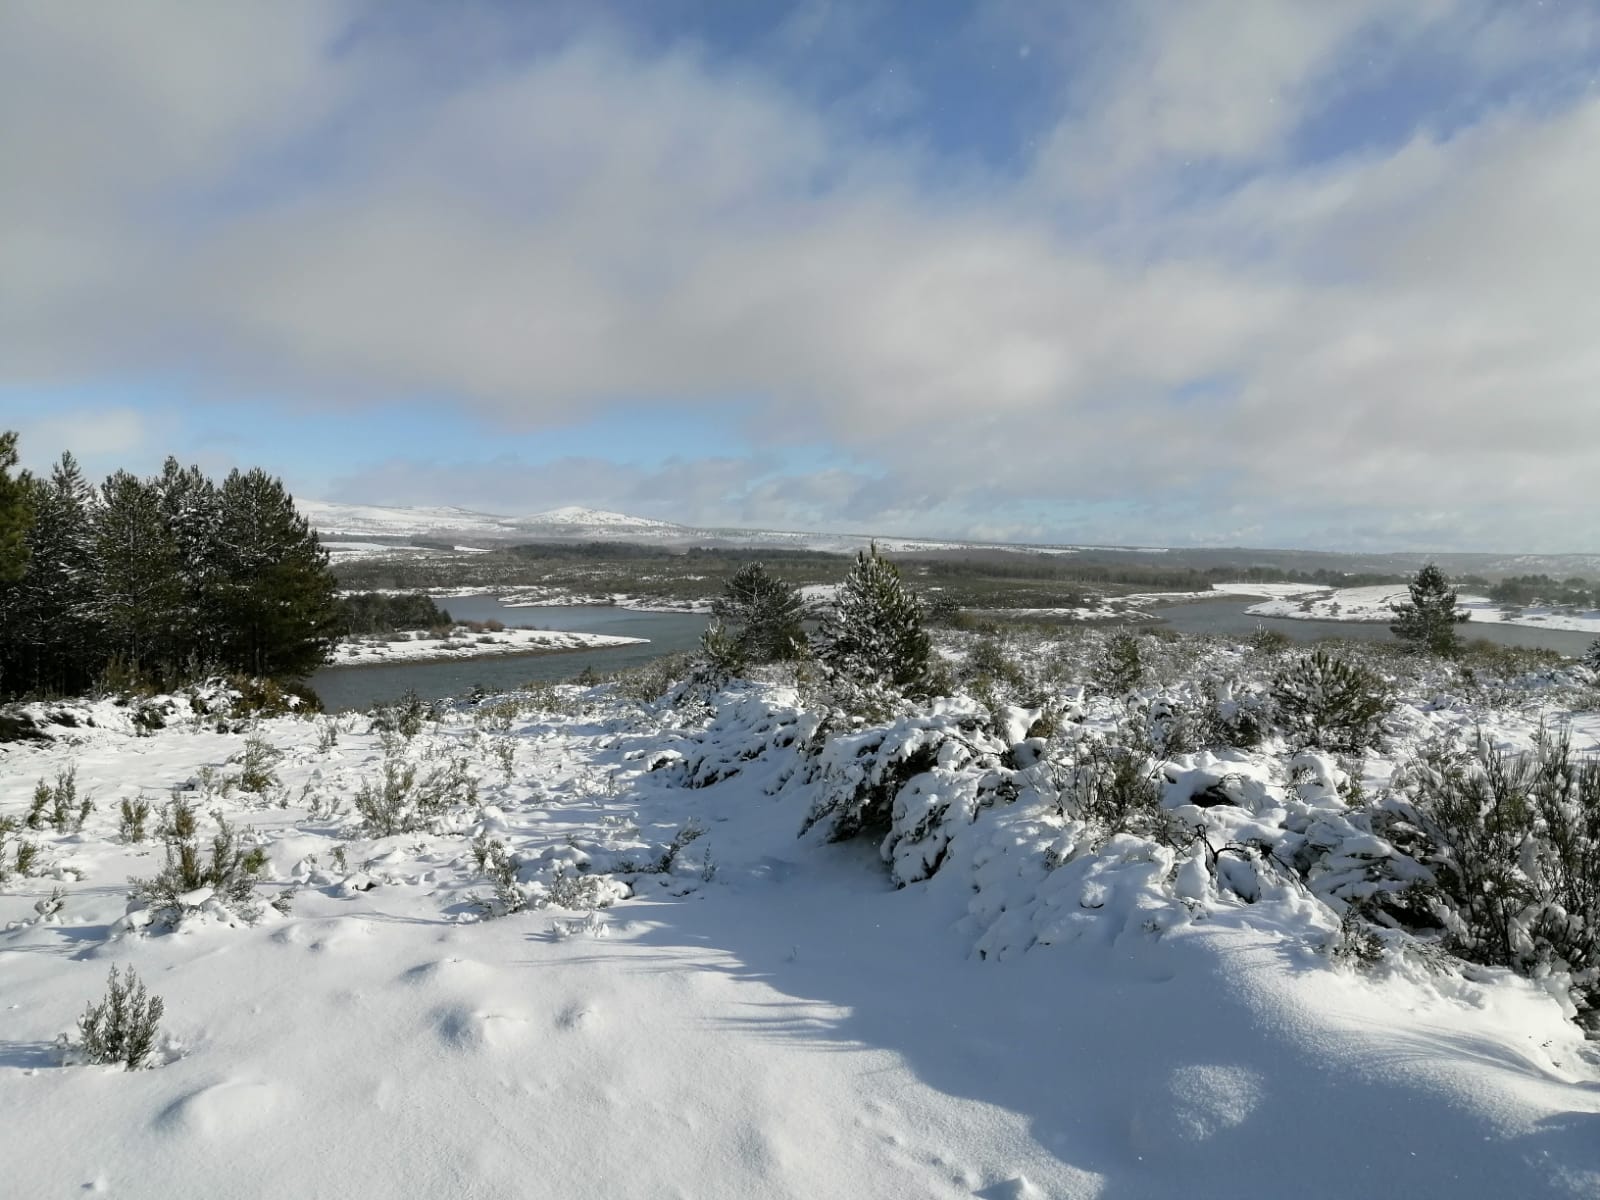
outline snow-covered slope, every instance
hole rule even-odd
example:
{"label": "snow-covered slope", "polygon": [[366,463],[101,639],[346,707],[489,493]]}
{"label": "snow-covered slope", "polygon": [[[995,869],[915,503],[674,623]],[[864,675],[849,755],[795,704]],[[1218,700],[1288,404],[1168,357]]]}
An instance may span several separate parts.
{"label": "snow-covered slope", "polygon": [[[1283,837],[1285,820],[1314,817],[1330,831],[1347,819],[1331,759],[1297,783],[1247,753],[1173,774],[1174,803],[1214,775],[1234,799],[1196,812],[1221,845],[1177,848],[1132,835],[1059,853],[1065,826],[1036,795],[969,804],[993,770],[948,754],[900,797],[897,829],[921,831],[894,852],[895,889],[873,844],[794,836],[809,801],[893,760],[872,748],[958,732],[970,703],[842,735],[815,786],[798,766],[808,715],[791,689],[761,686],[646,712],[601,690],[460,709],[407,741],[354,724],[275,719],[258,725],[275,779],[260,796],[221,783],[241,773],[245,739],[199,719],[136,738],[126,708],[96,703],[50,747],[8,747],[0,761],[0,815],[26,813],[35,782],[70,768],[96,804],[79,832],[38,830],[41,864],[0,889],[0,1149],[7,1196],[99,1193],[146,1198],[393,1195],[617,1197],[1090,1200],[1096,1198],[1591,1197],[1600,1193],[1600,1068],[1552,988],[1499,971],[1420,966],[1361,973],[1324,952],[1339,923],[1322,899],[1254,868],[1244,839]],[[175,789],[197,800],[206,840],[218,814],[253,831],[269,858],[262,907],[249,921],[205,894],[171,931],[125,900],[130,880],[160,870],[160,851],[117,831],[120,801],[159,803]],[[110,966],[131,966],[168,1004],[156,1070],[64,1065],[53,1041],[103,989]],[[352,812],[351,797],[398,765],[428,779],[457,763],[472,785],[423,829],[379,837]],[[1434,735],[1476,715],[1431,703],[1403,714],[1407,739]],[[475,854],[500,841],[516,866],[502,893],[530,907],[508,915]],[[1496,734],[1525,745],[1538,713],[1500,713]],[[1116,719],[1110,700],[1082,716],[1091,725]]]}
{"label": "snow-covered slope", "polygon": [[592,509],[576,506],[566,506],[509,520],[506,525],[523,531],[543,527],[574,527],[582,529],[608,529],[644,532],[685,532],[684,528],[667,522],[609,511]]}

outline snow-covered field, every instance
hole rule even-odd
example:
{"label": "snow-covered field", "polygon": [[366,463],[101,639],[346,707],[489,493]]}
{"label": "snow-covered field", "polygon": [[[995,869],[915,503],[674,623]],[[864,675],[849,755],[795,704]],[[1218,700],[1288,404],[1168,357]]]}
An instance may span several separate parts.
{"label": "snow-covered field", "polygon": [[649,639],[575,632],[511,628],[495,632],[476,633],[459,625],[446,637],[432,637],[422,630],[395,635],[395,641],[377,636],[345,639],[335,646],[331,665],[337,666],[480,657],[612,647],[645,642]]}
{"label": "snow-covered field", "polygon": [[[1276,595],[1273,599],[1252,606],[1246,611],[1256,615],[1302,619],[1374,622],[1394,621],[1392,606],[1409,599],[1405,585],[1386,585],[1339,589],[1303,589],[1297,592],[1268,592],[1264,589],[1273,585],[1248,585],[1263,589],[1249,594]],[[1508,624],[1559,630],[1600,633],[1600,611],[1583,612],[1540,608],[1503,609],[1486,597],[1463,594],[1458,597],[1458,607],[1470,613],[1469,623],[1463,632],[1470,635],[1470,624]]]}
{"label": "snow-covered field", "polygon": [[[1327,890],[1284,886],[1228,846],[1314,844],[1357,865],[1378,852],[1346,805],[1339,765],[1282,748],[1178,755],[1164,766],[1163,805],[1207,837],[1185,852],[1127,833],[1095,847],[1031,772],[1030,712],[951,701],[825,741],[792,688],[764,683],[675,706],[566,687],[449,712],[408,739],[358,718],[264,719],[246,735],[176,711],[154,736],[134,737],[129,709],[96,703],[50,744],[0,746],[0,816],[25,814],[37,783],[69,770],[95,805],[79,832],[40,830],[36,872],[0,886],[0,1143],[5,1195],[225,1196],[710,1197],[1523,1197],[1600,1195],[1600,1067],[1553,985],[1401,955],[1368,972],[1327,953],[1340,925]],[[240,912],[201,894],[172,929],[128,901],[130,881],[161,869],[160,843],[119,834],[119,802],[176,796],[197,802],[204,845],[222,815],[267,851],[259,904]],[[57,1045],[115,965],[132,967],[166,1001],[165,1040],[151,1071],[64,1065]],[[1572,692],[1538,688],[1490,713],[1440,691],[1406,704],[1391,722],[1391,749],[1365,761],[1362,786],[1381,793],[1396,762],[1429,738],[1489,720],[1493,737],[1525,747],[1540,721],[1570,716],[1578,745],[1595,745],[1600,716],[1559,710]],[[900,789],[883,859],[872,842],[824,842],[825,821],[797,838],[805,817],[931,745],[938,760]],[[380,836],[357,814],[354,797],[386,774],[448,781],[448,795],[415,830]],[[1078,697],[1057,737],[1110,728],[1122,706]],[[502,842],[512,874],[497,889],[472,849]],[[238,785],[253,764],[257,794]]]}

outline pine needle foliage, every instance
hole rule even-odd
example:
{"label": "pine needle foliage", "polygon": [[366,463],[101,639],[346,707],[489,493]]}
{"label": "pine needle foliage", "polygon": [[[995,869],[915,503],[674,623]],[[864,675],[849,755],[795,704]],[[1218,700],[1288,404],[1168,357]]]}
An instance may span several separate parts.
{"label": "pine needle foliage", "polygon": [[1397,620],[1389,627],[1396,637],[1418,649],[1424,649],[1443,656],[1453,656],[1461,650],[1461,639],[1456,629],[1457,625],[1468,620],[1470,613],[1457,609],[1457,593],[1449,584],[1442,571],[1432,562],[1420,569],[1408,586],[1410,601],[1391,606]]}
{"label": "pine needle foliage", "polygon": [[796,590],[769,574],[761,562],[742,565],[725,583],[722,595],[712,601],[712,616],[730,631],[739,653],[745,661],[756,663],[792,660],[804,656],[806,643],[803,626],[805,606]]}
{"label": "pine needle foliage", "polygon": [[823,621],[816,638],[816,654],[827,670],[840,680],[863,687],[883,686],[905,696],[923,692],[931,679],[932,649],[920,600],[903,582],[897,567],[881,556],[875,547],[860,553],[839,590],[832,610]]}

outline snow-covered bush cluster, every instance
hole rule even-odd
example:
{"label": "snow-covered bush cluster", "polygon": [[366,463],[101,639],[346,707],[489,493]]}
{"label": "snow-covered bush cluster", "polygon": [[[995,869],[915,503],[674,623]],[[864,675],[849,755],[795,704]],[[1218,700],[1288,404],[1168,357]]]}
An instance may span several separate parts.
{"label": "snow-covered bush cluster", "polygon": [[[1380,652],[1302,653],[1115,634],[1073,656],[1090,686],[1040,679],[1037,668],[997,660],[993,637],[973,645],[989,704],[965,696],[901,703],[890,719],[866,722],[841,710],[809,711],[781,687],[737,686],[717,698],[707,726],[665,760],[685,786],[705,787],[758,776],[766,793],[794,806],[802,833],[816,829],[825,840],[871,837],[897,886],[954,876],[969,893],[968,922],[979,954],[1002,957],[1078,936],[1096,923],[1161,930],[1224,913],[1295,931],[1309,946],[1378,962],[1443,961],[1441,954],[1546,980],[1575,1015],[1600,1006],[1600,861],[1600,768],[1562,737],[1537,732],[1551,707],[1589,686],[1570,669],[1499,680],[1525,707],[1507,722],[1524,744],[1493,746],[1472,729],[1483,716],[1463,669],[1437,661],[1385,671],[1399,660]],[[1169,686],[1137,687],[1148,662],[1180,657],[1189,677]],[[995,699],[1001,690],[1047,703],[1031,709]],[[1053,653],[1036,645],[1035,663]]]}

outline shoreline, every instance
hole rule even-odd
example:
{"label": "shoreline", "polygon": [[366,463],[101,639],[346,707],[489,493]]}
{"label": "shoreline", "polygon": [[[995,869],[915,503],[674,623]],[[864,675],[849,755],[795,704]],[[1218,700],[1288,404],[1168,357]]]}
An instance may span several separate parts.
{"label": "shoreline", "polygon": [[476,634],[469,638],[413,638],[395,641],[345,642],[335,648],[334,656],[321,670],[376,666],[391,666],[535,656],[612,649],[648,644],[650,639],[566,631],[509,628],[497,633]]}

